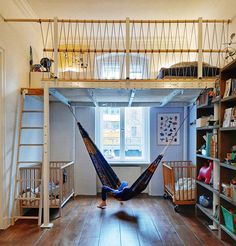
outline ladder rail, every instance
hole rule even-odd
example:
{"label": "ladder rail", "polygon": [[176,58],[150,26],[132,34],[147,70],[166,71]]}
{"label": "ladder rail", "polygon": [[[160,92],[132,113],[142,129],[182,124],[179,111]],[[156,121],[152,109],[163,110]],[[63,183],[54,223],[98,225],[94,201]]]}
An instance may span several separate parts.
{"label": "ladder rail", "polygon": [[[22,143],[22,134],[24,130],[36,130],[43,129],[43,127],[37,126],[27,127],[29,126],[23,126],[23,117],[24,113],[31,113],[35,115],[35,113],[43,113],[43,110],[32,109],[25,109],[25,96],[28,92],[27,90],[23,90],[21,93],[19,105],[18,110],[18,118],[16,126],[18,129],[16,132],[17,136],[16,145],[17,148],[16,153],[16,158],[14,163],[16,163],[15,168],[13,204],[12,210],[11,215],[12,213],[12,222],[13,226],[17,219],[38,219],[38,224],[40,227],[42,220],[42,177],[42,160],[38,161],[31,161],[21,160],[21,147],[40,147],[44,145],[40,143],[35,144],[35,143],[28,144],[26,143]],[[39,207],[38,216],[27,216],[23,215],[23,209],[21,205],[22,201],[36,201],[37,199],[39,202]],[[22,197],[19,193],[25,188],[27,189],[29,183],[29,187],[35,187],[35,182],[39,182],[39,197],[33,197],[30,191],[29,197]],[[26,171],[23,176],[21,169],[27,166],[27,164],[32,165],[32,164],[39,165],[41,170],[40,177],[35,178],[35,174],[32,175]],[[27,96],[34,96],[32,92]],[[17,209],[17,204],[19,204],[19,209]],[[22,164],[24,167],[21,167]]]}

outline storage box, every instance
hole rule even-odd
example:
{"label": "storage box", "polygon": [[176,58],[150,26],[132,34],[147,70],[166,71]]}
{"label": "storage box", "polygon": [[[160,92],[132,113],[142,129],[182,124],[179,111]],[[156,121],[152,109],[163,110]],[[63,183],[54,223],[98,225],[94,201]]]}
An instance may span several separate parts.
{"label": "storage box", "polygon": [[231,232],[236,233],[236,216],[235,212],[234,214],[229,213],[231,212],[229,211],[225,208],[222,205],[221,207],[224,219],[225,227],[226,225],[227,229],[229,229]]}
{"label": "storage box", "polygon": [[209,117],[200,117],[202,118],[198,118],[196,121],[196,127],[203,127],[208,125],[208,123]]}

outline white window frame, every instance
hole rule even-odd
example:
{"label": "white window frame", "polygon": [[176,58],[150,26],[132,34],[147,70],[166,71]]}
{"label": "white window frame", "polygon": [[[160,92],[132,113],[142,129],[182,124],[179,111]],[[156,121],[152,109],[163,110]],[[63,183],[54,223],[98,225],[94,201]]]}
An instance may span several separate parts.
{"label": "white window frame", "polygon": [[[144,131],[143,129],[144,139],[143,158],[132,158],[128,158],[124,156],[125,152],[125,135],[124,130],[122,131],[123,130],[125,126],[124,127],[125,120],[124,122],[125,107],[120,107],[121,111],[120,112],[120,118],[121,116],[120,123],[120,158],[118,159],[107,159],[108,162],[112,164],[149,164],[150,162],[150,110],[148,107],[144,108]],[[101,108],[97,107],[96,109],[95,126],[95,142],[99,149],[102,145],[102,142],[100,128],[102,127],[101,120]]]}

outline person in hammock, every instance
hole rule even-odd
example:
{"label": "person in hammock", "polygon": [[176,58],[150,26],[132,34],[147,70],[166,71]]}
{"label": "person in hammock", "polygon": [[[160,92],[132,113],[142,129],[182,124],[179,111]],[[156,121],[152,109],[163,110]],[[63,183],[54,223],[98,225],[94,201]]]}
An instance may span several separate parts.
{"label": "person in hammock", "polygon": [[122,180],[120,187],[119,185],[118,189],[114,189],[108,186],[103,185],[102,188],[102,200],[98,206],[97,207],[102,209],[106,208],[107,204],[106,202],[107,198],[107,194],[110,193],[117,199],[121,201],[122,201],[125,194],[129,187],[127,182],[123,181]]}

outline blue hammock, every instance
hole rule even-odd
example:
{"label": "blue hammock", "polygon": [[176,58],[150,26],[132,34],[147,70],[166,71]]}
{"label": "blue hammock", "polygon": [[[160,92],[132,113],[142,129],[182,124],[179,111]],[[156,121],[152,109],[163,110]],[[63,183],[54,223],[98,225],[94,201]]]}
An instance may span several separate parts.
{"label": "blue hammock", "polygon": [[[121,184],[120,180],[111,167],[102,154],[91,139],[88,134],[79,122],[76,122],[84,142],[96,171],[100,180],[103,185],[108,186],[114,189],[118,189]],[[136,196],[146,189],[147,186],[163,157],[163,153],[157,156],[157,157],[140,176],[133,184],[130,188],[125,188],[119,196],[119,200],[125,201],[130,199]],[[114,195],[115,199],[117,197]]]}

